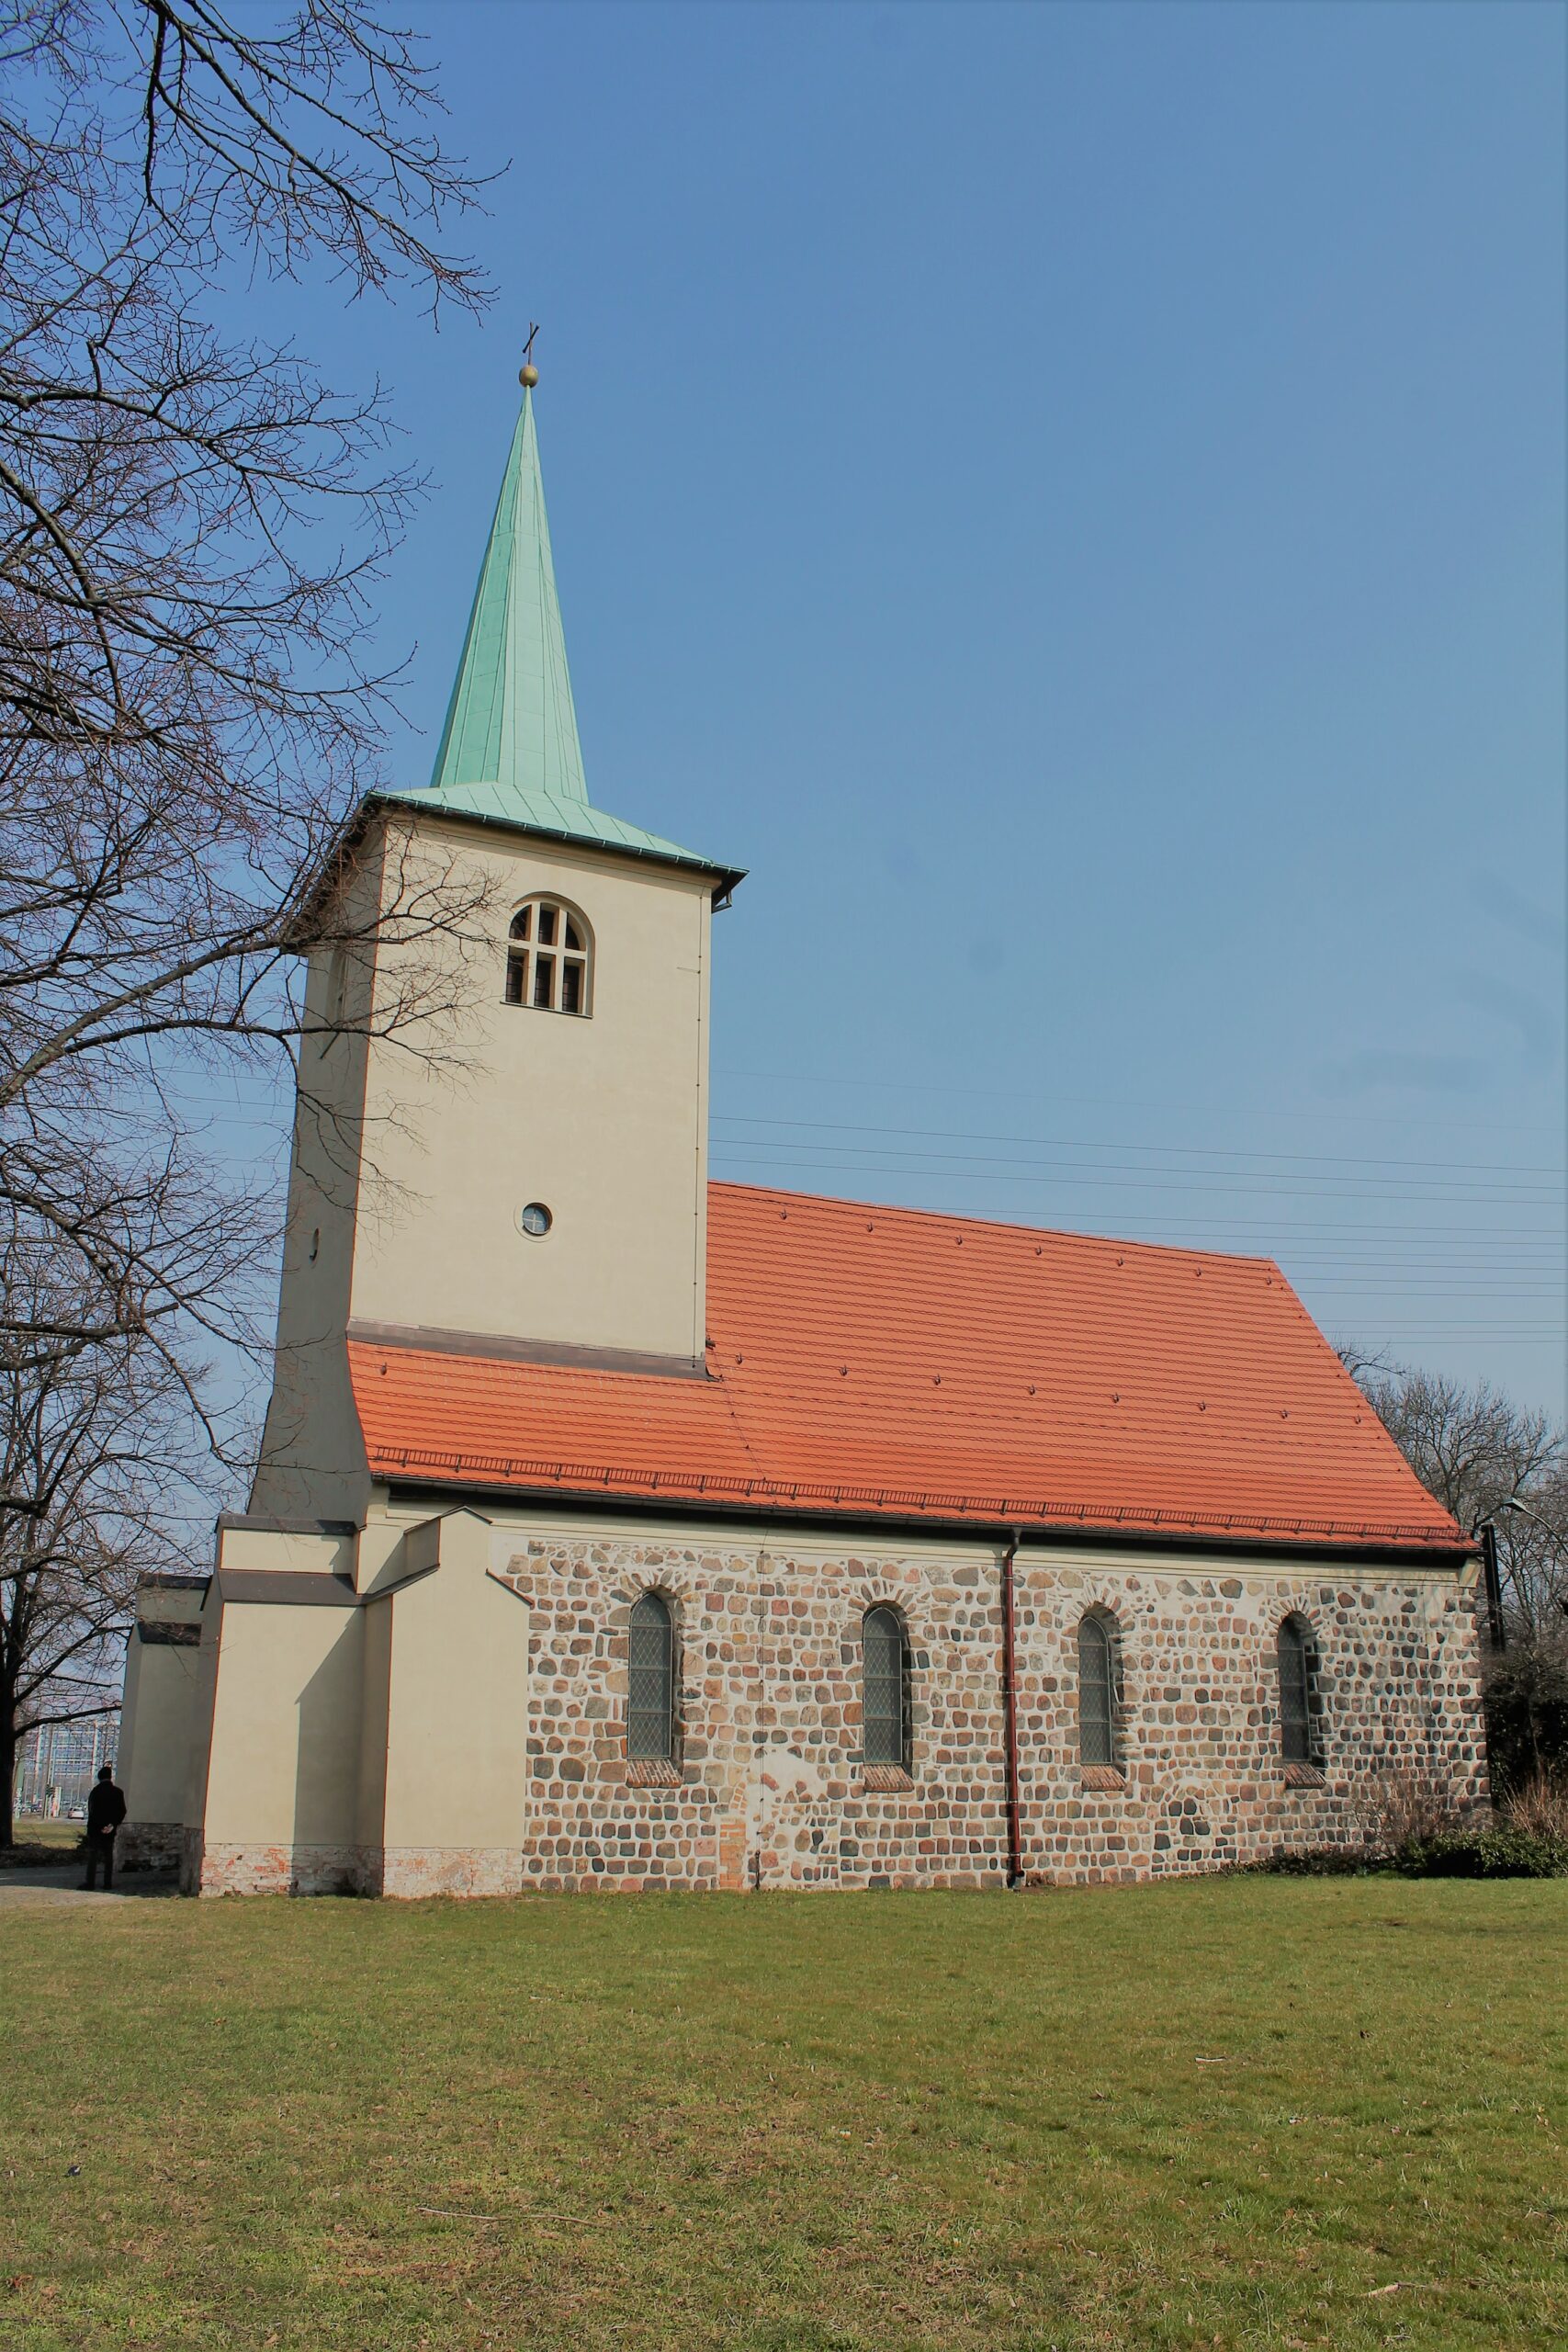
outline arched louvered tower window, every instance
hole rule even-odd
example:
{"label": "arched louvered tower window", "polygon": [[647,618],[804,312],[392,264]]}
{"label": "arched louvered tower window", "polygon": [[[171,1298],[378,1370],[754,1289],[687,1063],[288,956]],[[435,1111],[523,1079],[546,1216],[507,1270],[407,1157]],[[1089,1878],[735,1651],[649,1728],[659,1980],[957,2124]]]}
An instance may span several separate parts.
{"label": "arched louvered tower window", "polygon": [[530,899],[513,915],[509,933],[505,993],[507,1002],[576,1015],[587,1015],[591,1008],[592,968],[592,941],[585,920],[575,909],[550,898]]}
{"label": "arched louvered tower window", "polygon": [[1118,1728],[1121,1677],[1116,1628],[1101,1615],[1091,1613],[1081,1619],[1077,1633],[1079,1755],[1081,1765],[1116,1768],[1120,1764]]}
{"label": "arched louvered tower window", "polygon": [[658,1593],[644,1593],[631,1609],[629,1625],[627,1710],[627,1757],[631,1762],[670,1762],[674,1757],[674,1650],[672,1621],[668,1604]]}
{"label": "arched louvered tower window", "polygon": [[867,1611],[863,1623],[863,1751],[865,1764],[908,1769],[909,1675],[905,1629],[896,1609],[880,1605]]}
{"label": "arched louvered tower window", "polygon": [[1315,1665],[1314,1647],[1311,1628],[1298,1616],[1288,1617],[1280,1625],[1278,1639],[1278,1661],[1281,1757],[1288,1763],[1309,1765],[1316,1762],[1312,1705]]}

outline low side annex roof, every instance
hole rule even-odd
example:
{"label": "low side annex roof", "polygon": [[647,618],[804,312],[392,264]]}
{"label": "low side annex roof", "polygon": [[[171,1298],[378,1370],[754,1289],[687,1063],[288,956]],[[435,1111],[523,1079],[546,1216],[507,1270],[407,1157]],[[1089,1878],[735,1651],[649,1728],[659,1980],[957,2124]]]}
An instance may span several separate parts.
{"label": "low side annex roof", "polygon": [[1277,1267],[1271,1261],[1118,1241],[717,1182],[710,1187],[707,1379],[518,1363],[350,1339],[351,1371],[372,1475],[422,1482],[775,1511],[1338,1546],[1456,1551],[1469,1540],[1421,1486]]}

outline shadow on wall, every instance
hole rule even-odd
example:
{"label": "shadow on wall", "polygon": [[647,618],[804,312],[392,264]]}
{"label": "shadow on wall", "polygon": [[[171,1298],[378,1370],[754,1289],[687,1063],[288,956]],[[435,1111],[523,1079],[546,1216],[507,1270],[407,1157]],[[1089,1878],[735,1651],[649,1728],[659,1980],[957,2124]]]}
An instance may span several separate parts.
{"label": "shadow on wall", "polygon": [[299,1692],[290,1888],[296,1894],[352,1894],[359,1883],[356,1813],[364,1629],[359,1610],[343,1611],[341,1628]]}

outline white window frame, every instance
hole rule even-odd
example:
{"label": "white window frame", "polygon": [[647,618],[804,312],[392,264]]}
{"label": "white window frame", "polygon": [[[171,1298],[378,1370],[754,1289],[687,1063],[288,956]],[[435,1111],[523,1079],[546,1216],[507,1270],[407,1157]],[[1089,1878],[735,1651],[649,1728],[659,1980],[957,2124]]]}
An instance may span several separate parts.
{"label": "white window frame", "polygon": [[[538,893],[523,901],[514,911],[508,930],[505,999],[510,1006],[563,1013],[571,1018],[590,1018],[592,1010],[593,945],[592,930],[579,908],[549,893]],[[568,969],[576,970],[579,1000],[575,1007],[563,1003]],[[568,945],[569,936],[574,934],[579,944]]]}

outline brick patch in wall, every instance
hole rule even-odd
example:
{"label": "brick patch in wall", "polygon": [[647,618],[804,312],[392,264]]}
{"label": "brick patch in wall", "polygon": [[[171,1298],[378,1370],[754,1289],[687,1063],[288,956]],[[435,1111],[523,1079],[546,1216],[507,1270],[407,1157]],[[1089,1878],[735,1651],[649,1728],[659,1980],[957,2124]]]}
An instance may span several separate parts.
{"label": "brick patch in wall", "polygon": [[719,1823],[717,1834],[717,1881],[720,1890],[728,1892],[743,1892],[748,1884],[747,1858],[747,1826],[744,1818],[729,1818]]}

